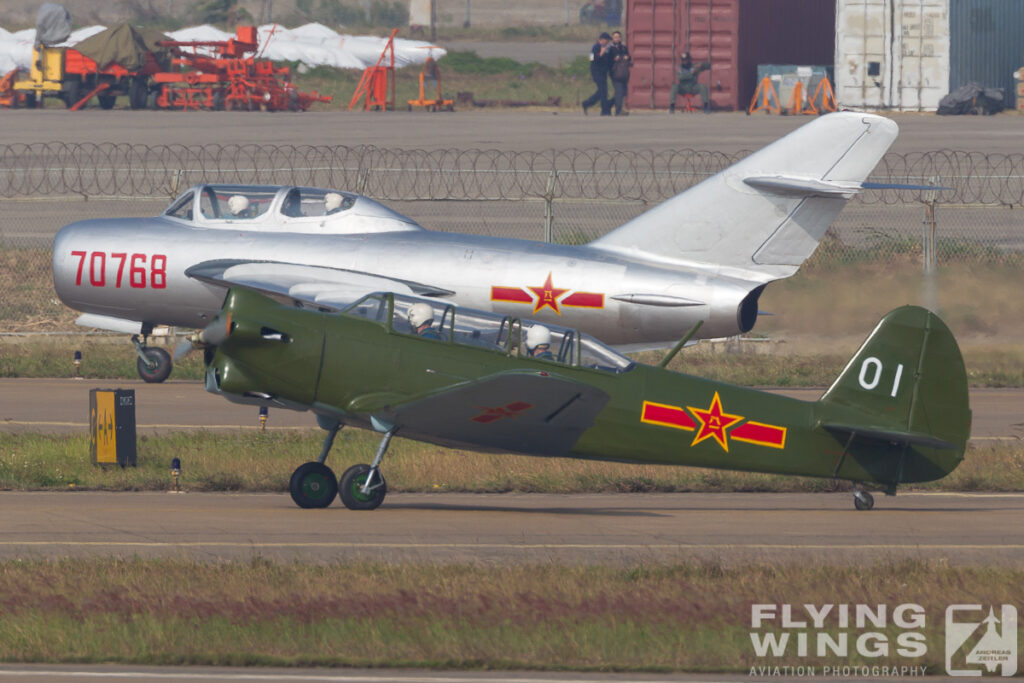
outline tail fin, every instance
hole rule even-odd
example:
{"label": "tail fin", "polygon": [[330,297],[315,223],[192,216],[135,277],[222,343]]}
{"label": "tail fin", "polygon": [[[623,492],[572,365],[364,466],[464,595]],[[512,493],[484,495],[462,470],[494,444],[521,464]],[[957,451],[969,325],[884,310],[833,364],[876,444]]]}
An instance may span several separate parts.
{"label": "tail fin", "polygon": [[926,309],[914,306],[903,306],[886,315],[833,384],[821,398],[818,405],[819,424],[844,444],[851,459],[845,471],[846,478],[865,479],[856,473],[857,465],[874,479],[894,486],[900,482],[932,480],[946,475],[961,462],[969,435],[971,418],[965,367],[956,339],[940,318]]}
{"label": "tail fin", "polygon": [[687,264],[708,263],[749,271],[747,278],[764,281],[791,276],[815,249],[822,236],[849,199],[854,195],[896,138],[899,129],[893,121],[870,114],[840,112],[818,118],[710,178],[659,205],[590,244],[596,248]]}

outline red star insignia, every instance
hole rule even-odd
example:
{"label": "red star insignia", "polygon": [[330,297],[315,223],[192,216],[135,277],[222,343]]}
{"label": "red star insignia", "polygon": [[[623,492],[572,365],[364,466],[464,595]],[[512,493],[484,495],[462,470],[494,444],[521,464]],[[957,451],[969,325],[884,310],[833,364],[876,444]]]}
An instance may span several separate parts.
{"label": "red star insignia", "polygon": [[564,289],[554,288],[552,284],[552,275],[549,271],[546,281],[542,287],[528,287],[537,297],[533,311],[534,315],[547,306],[551,308],[556,314],[560,315],[558,299],[570,290]]}
{"label": "red star insignia", "polygon": [[715,392],[710,408],[706,410],[687,406],[701,424],[700,428],[691,446],[695,445],[708,438],[714,438],[727,453],[729,449],[726,434],[727,430],[736,423],[742,420],[742,416],[727,414],[722,412],[719,394]]}

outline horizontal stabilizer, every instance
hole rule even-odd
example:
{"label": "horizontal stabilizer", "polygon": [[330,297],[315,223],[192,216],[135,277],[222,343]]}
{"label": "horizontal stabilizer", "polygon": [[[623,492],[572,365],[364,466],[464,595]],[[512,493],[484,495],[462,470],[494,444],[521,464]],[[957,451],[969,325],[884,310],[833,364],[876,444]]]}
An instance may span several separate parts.
{"label": "horizontal stabilizer", "polygon": [[860,184],[831,182],[810,178],[804,178],[781,176],[756,176],[743,179],[745,183],[753,187],[782,195],[797,196],[836,196],[849,199],[862,189]]}
{"label": "horizontal stabilizer", "polygon": [[831,423],[822,425],[823,428],[839,436],[845,441],[847,437],[851,435],[855,438],[862,438],[881,441],[949,450],[956,450],[958,446],[948,441],[923,433],[917,432],[874,428]]}

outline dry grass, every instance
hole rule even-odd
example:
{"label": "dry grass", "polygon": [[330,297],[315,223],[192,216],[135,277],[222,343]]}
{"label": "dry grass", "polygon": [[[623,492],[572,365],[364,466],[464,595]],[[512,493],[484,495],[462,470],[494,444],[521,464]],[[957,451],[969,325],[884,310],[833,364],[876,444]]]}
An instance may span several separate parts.
{"label": "dry grass", "polygon": [[[800,564],[726,567],[718,564],[644,565],[626,568],[541,565],[508,567],[360,563],[317,565],[263,562],[197,563],[180,560],[9,561],[0,563],[0,661],[303,665],[682,671],[741,671],[758,664],[821,664],[813,659],[757,660],[749,640],[751,603],[921,605],[926,613],[927,656],[902,663],[928,666],[930,674],[942,671],[943,611],[949,603],[1020,604],[1024,575],[1019,569],[953,568],[937,562],[903,561],[856,568]],[[853,655],[844,664],[879,663]]]}
{"label": "dry grass", "polygon": [[[88,437],[81,435],[0,434],[0,489],[35,490],[43,489],[166,490],[170,488],[169,466],[172,457],[182,458],[184,487],[198,491],[284,491],[294,468],[318,455],[323,432],[309,431],[230,434],[202,432],[139,438],[138,467],[103,469],[90,465]],[[389,490],[413,492],[624,492],[749,491],[803,492],[845,490],[849,484],[828,480],[683,467],[640,465],[478,453],[445,449],[398,438],[394,441],[383,466]],[[1024,448],[1014,443],[970,448],[961,466],[945,479],[910,489],[968,491],[1024,491]],[[379,437],[369,432],[346,430],[337,441],[328,463],[339,476],[350,465],[370,461]]]}

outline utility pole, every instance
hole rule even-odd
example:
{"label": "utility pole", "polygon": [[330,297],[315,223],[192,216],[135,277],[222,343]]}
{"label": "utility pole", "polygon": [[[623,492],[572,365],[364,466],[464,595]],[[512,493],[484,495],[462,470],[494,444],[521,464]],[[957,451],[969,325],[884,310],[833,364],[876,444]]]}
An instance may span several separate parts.
{"label": "utility pole", "polygon": [[430,0],[430,39],[431,43],[436,42],[436,0]]}
{"label": "utility pole", "polygon": [[471,25],[471,0],[466,0],[466,11],[465,15],[464,28],[469,28]]}
{"label": "utility pole", "polygon": [[565,12],[565,21],[564,25],[569,26],[570,21],[570,17],[569,0],[565,0],[564,4]]}

